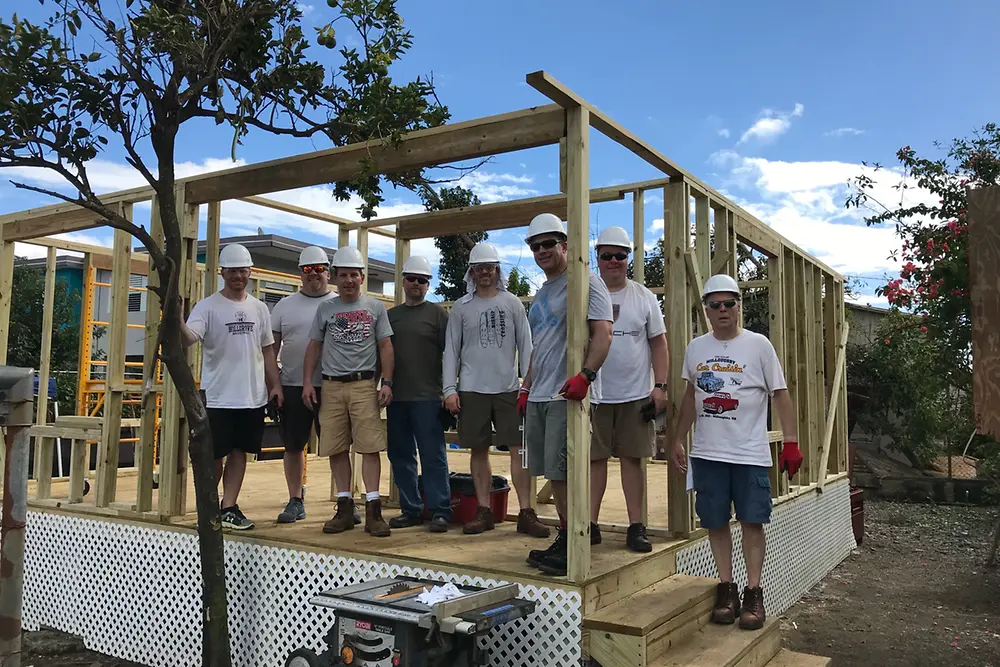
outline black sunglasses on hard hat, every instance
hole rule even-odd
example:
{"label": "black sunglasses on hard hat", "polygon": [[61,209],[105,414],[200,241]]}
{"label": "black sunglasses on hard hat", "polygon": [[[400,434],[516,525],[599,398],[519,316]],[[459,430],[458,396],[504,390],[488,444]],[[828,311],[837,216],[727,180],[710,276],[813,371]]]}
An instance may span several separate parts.
{"label": "black sunglasses on hard hat", "polygon": [[303,274],[313,273],[320,274],[325,272],[328,270],[328,266],[323,264],[319,264],[315,265],[304,265],[300,267]]}
{"label": "black sunglasses on hard hat", "polygon": [[625,261],[628,257],[628,253],[624,252],[615,252],[617,253],[604,252],[598,257],[604,261],[609,261],[613,259],[620,261]]}
{"label": "black sunglasses on hard hat", "polygon": [[735,307],[737,303],[737,299],[729,299],[721,301],[710,301],[707,303],[708,307],[714,310],[718,310],[723,304],[727,309],[731,309]]}
{"label": "black sunglasses on hard hat", "polygon": [[427,277],[414,275],[407,275],[403,278],[408,282],[415,282],[424,285],[429,283],[429,279]]}
{"label": "black sunglasses on hard hat", "polygon": [[537,252],[542,248],[546,249],[550,249],[554,247],[560,242],[556,239],[546,239],[546,240],[529,244],[529,248],[530,248],[532,252]]}

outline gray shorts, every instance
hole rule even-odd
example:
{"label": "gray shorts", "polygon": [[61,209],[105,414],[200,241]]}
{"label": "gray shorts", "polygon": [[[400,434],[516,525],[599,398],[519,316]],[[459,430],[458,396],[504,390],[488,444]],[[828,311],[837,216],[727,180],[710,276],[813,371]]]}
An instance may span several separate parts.
{"label": "gray shorts", "polygon": [[528,468],[532,476],[542,476],[551,481],[567,481],[567,402],[558,400],[545,402],[528,402],[525,423],[525,439],[528,451]]}

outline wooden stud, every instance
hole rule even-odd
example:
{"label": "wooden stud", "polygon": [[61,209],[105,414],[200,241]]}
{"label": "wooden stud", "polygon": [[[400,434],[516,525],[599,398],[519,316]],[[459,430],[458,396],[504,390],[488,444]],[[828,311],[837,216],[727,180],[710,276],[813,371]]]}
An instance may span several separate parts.
{"label": "wooden stud", "polygon": [[338,249],[349,245],[350,242],[349,237],[350,230],[344,226],[340,226],[338,229]]}
{"label": "wooden stud", "polygon": [[695,234],[694,251],[697,262],[697,267],[702,271],[708,271],[711,264],[711,235],[709,199],[705,196],[695,196]]}
{"label": "wooden stud", "polygon": [[685,253],[685,261],[687,273],[688,283],[690,291],[691,303],[693,303],[698,325],[698,335],[710,332],[710,326],[704,306],[701,300],[701,293],[704,283],[698,264],[698,260],[695,251],[690,250]]}
{"label": "wooden stud", "polygon": [[[826,396],[825,392],[826,380],[824,356],[823,315],[823,306],[822,293],[823,285],[822,270],[818,266],[807,262],[807,269],[812,273],[813,281],[811,294],[812,302],[811,341],[809,350],[813,357],[813,374],[810,379],[809,394],[813,403],[812,436],[816,451],[815,461],[819,464],[822,457],[822,448],[826,415]],[[817,468],[817,472],[812,481],[817,481],[825,477],[825,468]]]}
{"label": "wooden stud", "polygon": [[[801,398],[802,429],[799,433],[804,459],[802,466],[806,473],[803,481],[810,483],[815,480],[816,467],[818,462],[817,455],[819,444],[814,437],[817,416],[815,412],[815,404],[812,394],[813,383],[815,379],[815,356],[811,347],[815,341],[813,326],[815,316],[814,301],[812,297],[814,282],[812,267],[801,257],[796,255],[796,264],[801,281],[796,295],[797,301],[797,314],[800,331],[798,339],[798,367]],[[803,433],[806,437],[803,443]]]}
{"label": "wooden stud", "polygon": [[[788,359],[786,353],[784,306],[785,287],[784,282],[784,254],[767,258],[769,329],[769,339],[776,352],[784,374],[788,375]],[[786,475],[778,474],[776,464],[772,468],[772,496],[777,497],[787,493],[788,479]],[[770,430],[781,430],[782,426],[777,412],[772,401]],[[792,395],[794,401],[796,396]]]}
{"label": "wooden stud", "polygon": [[[397,306],[405,301],[403,286],[403,265],[410,256],[410,241],[397,234],[395,246],[395,260],[394,264],[395,268],[394,283],[394,302]],[[399,491],[394,481],[394,476],[390,466],[389,483],[389,502],[398,504],[399,500]]]}
{"label": "wooden stud", "polygon": [[368,294],[368,289],[367,280],[368,276],[369,252],[369,229],[359,229],[357,232],[357,242],[356,246],[363,259],[365,280],[361,283],[360,294]]}
{"label": "wooden stud", "polygon": [[68,502],[73,503],[82,503],[84,494],[84,482],[88,475],[90,452],[90,445],[88,440],[74,439],[71,446],[70,467]]}
{"label": "wooden stud", "polygon": [[220,239],[221,211],[221,202],[216,201],[208,203],[207,212],[206,241],[205,268],[203,281],[204,289],[203,293],[206,298],[217,292],[219,269]]}
{"label": "wooden stud", "polygon": [[[800,340],[803,335],[799,321],[799,309],[798,294],[801,290],[801,278],[795,253],[787,247],[783,252],[782,268],[784,283],[782,320],[784,324],[785,346],[785,362],[784,371],[789,392],[795,407],[796,429],[801,445],[805,446],[804,414],[806,402],[806,388],[800,384],[799,365]],[[807,479],[807,471],[801,470],[796,478],[800,481]]]}
{"label": "wooden stud", "polygon": [[634,248],[633,255],[633,280],[640,284],[645,284],[644,266],[645,243],[644,239],[645,225],[644,202],[644,192],[636,189],[633,193],[633,244]]}
{"label": "wooden stud", "polygon": [[[590,257],[589,232],[589,115],[587,109],[577,107],[566,110],[567,127],[566,132],[567,166],[566,172],[568,252],[567,335],[567,368],[578,369],[583,366],[589,341],[589,327],[587,319],[589,291]],[[589,396],[582,401],[567,401],[567,490],[568,576],[570,582],[579,583],[586,581],[590,571],[590,444]]]}
{"label": "wooden stud", "polygon": [[[48,248],[46,259],[42,328],[41,333],[40,367],[38,377],[38,392],[36,418],[36,424],[44,425],[47,421],[48,388],[50,373],[52,332],[53,327],[54,294],[56,274],[56,248]],[[34,477],[36,481],[36,499],[51,498],[52,467],[55,441],[51,438],[36,437],[34,463]]]}
{"label": "wooden stud", "polygon": [[[0,243],[0,365],[7,364],[10,309],[12,301],[14,254],[14,243],[3,239]],[[0,240],[4,238],[0,229]]]}
{"label": "wooden stud", "polygon": [[[156,436],[157,402],[158,393],[155,389],[158,364],[155,359],[159,351],[157,344],[161,314],[161,306],[159,296],[151,289],[159,286],[158,272],[152,268],[148,273],[146,298],[142,410],[138,442],[135,448],[135,464],[137,471],[137,492],[136,505],[137,511],[147,512],[152,510],[152,497],[154,477],[154,443]],[[150,235],[158,246],[163,247],[163,232],[158,204],[158,199],[153,197],[150,220]],[[209,205],[209,229],[212,229],[212,206]],[[208,252],[206,259],[211,259],[212,253]],[[208,240],[210,247],[212,238],[210,233]]]}
{"label": "wooden stud", "polygon": [[[841,387],[838,402],[835,436],[835,440],[838,451],[838,462],[837,473],[848,472],[849,441],[847,404],[847,370],[845,366],[841,375]],[[837,279],[836,284],[837,314],[837,321],[840,328],[846,330],[848,323],[845,317],[844,294],[844,282]],[[848,341],[846,334],[842,340]]]}
{"label": "wooden stud", "polygon": [[831,451],[835,446],[833,439],[836,418],[838,409],[842,378],[845,373],[846,361],[846,337],[849,332],[849,325],[845,324],[836,347],[836,357],[834,363],[834,370],[832,383],[833,387],[831,398],[831,412],[827,414],[822,442],[819,468],[818,489],[821,493],[827,478],[828,463],[831,457]]}
{"label": "wooden stud", "polygon": [[562,193],[566,193],[566,164],[567,160],[566,145],[566,138],[564,137],[559,140],[558,146],[559,152],[559,191]]}

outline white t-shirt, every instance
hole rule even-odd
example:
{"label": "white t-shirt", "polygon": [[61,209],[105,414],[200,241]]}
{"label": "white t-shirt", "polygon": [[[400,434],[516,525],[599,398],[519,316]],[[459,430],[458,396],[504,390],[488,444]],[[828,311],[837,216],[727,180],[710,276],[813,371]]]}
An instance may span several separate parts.
{"label": "white t-shirt", "polygon": [[258,408],[266,405],[268,399],[264,371],[263,348],[274,343],[269,312],[265,304],[250,294],[246,294],[243,301],[237,303],[217,292],[196,303],[186,323],[202,343],[202,370],[200,387],[206,393],[207,407],[235,409]]}
{"label": "white t-shirt", "polygon": [[736,338],[728,341],[717,340],[711,332],[691,340],[686,350],[682,377],[695,387],[695,408],[696,414],[691,457],[739,464],[770,467],[772,462],[767,433],[768,400],[774,391],[787,388],[781,367],[774,348],[765,336],[744,329]]}
{"label": "white t-shirt", "polygon": [[665,333],[664,320],[658,303],[654,294],[644,286],[628,279],[625,288],[610,293],[613,314],[612,341],[608,355],[591,389],[591,402],[596,403],[623,403],[648,398],[653,388],[654,380],[649,339]]}
{"label": "white t-shirt", "polygon": [[[318,308],[321,303],[335,297],[336,293],[331,291],[321,296],[307,296],[300,291],[282,298],[271,311],[271,330],[281,336],[281,347],[279,351],[280,364],[280,378],[283,385],[299,387],[303,386],[304,358],[306,348],[309,341],[309,334]],[[318,387],[322,385],[322,366],[317,363],[313,379],[313,386]]]}

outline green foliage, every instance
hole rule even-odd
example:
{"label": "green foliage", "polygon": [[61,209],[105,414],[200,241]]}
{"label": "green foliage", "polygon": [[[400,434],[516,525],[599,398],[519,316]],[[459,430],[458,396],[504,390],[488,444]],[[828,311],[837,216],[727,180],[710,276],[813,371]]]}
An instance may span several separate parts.
{"label": "green foliage", "polygon": [[[434,292],[448,301],[455,301],[467,293],[465,278],[468,267],[469,254],[475,244],[488,239],[488,232],[472,232],[451,236],[436,237],[434,242],[441,254],[439,265],[439,283]],[[432,211],[481,205],[480,200],[474,192],[461,186],[440,188],[439,192],[430,187],[422,187],[419,194],[426,210]]]}
{"label": "green foliage", "polygon": [[[38,369],[41,363],[40,359],[44,300],[45,277],[43,269],[15,265],[13,273],[13,282],[8,339],[8,365]],[[79,350],[79,295],[70,290],[65,280],[60,278],[55,283],[53,306],[53,328],[51,343],[50,370],[56,379],[61,414],[72,414],[75,404]]]}
{"label": "green foliage", "polygon": [[521,275],[516,267],[513,267],[510,272],[507,283],[507,289],[510,293],[520,297],[530,295],[530,285],[527,279]]}

